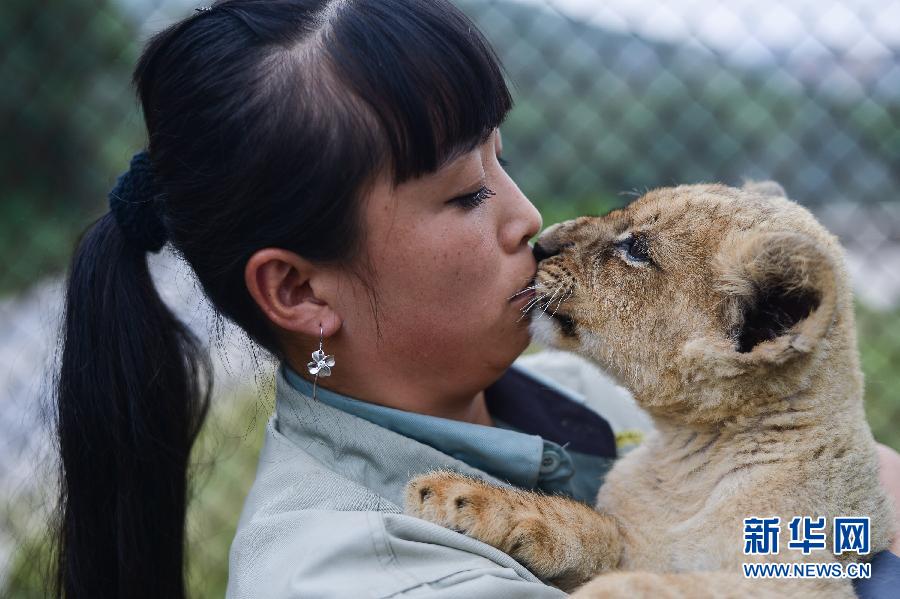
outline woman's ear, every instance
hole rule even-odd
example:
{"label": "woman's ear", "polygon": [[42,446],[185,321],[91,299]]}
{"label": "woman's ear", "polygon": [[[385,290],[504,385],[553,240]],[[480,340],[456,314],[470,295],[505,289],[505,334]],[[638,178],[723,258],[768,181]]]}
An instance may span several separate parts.
{"label": "woman's ear", "polygon": [[248,291],[264,315],[278,328],[308,336],[318,338],[321,332],[326,337],[331,336],[340,329],[342,321],[333,304],[334,300],[328,293],[330,287],[327,283],[331,275],[295,253],[277,248],[266,248],[256,252],[248,261],[245,270],[245,281]]}

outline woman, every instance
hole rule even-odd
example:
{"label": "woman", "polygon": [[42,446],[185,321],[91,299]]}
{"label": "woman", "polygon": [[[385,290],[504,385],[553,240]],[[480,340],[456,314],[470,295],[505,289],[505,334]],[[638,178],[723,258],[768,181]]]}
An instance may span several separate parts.
{"label": "woman", "polygon": [[212,304],[279,360],[276,409],[231,551],[229,597],[348,596],[560,596],[505,554],[457,533],[400,514],[399,497],[409,476],[439,467],[589,500],[615,452],[610,425],[549,380],[509,366],[529,343],[524,289],[536,268],[528,242],[541,228],[541,216],[500,166],[502,143],[498,128],[512,105],[496,57],[471,22],[445,0],[229,0],[200,11],[152,38],[140,59],[134,77],[148,129],[149,152],[138,154],[110,197],[110,211],[85,232],[71,265],[58,396],[62,483],[58,585],[66,596],[182,597],[186,470],[191,446],[204,418],[211,385],[208,360],[186,328],[167,311],[148,275],[146,256],[168,241],[189,261]]}

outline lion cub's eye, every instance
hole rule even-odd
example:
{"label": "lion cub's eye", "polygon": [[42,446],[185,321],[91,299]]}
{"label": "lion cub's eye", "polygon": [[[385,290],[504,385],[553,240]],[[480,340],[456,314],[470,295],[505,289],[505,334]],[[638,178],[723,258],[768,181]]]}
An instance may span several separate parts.
{"label": "lion cub's eye", "polygon": [[636,235],[632,234],[621,240],[615,243],[616,247],[625,253],[627,259],[637,262],[648,263],[652,262],[649,251],[649,244],[646,236],[640,234]]}

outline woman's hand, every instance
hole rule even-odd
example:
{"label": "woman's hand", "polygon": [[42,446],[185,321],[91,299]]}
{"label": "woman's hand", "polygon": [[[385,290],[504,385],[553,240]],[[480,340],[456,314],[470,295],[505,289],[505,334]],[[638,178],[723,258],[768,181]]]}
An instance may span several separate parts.
{"label": "woman's hand", "polygon": [[879,443],[877,446],[879,457],[880,468],[879,468],[881,484],[892,498],[894,502],[895,510],[896,530],[898,531],[889,550],[896,555],[900,556],[900,454],[888,447]]}

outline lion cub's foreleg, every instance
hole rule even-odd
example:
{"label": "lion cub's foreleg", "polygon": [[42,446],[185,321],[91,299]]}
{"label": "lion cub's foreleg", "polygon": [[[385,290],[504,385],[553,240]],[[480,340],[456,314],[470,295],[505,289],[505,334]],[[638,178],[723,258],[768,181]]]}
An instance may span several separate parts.
{"label": "lion cub's foreleg", "polygon": [[600,573],[616,567],[622,554],[622,540],[617,522],[611,516],[598,512],[589,506],[570,499],[493,486],[478,480],[447,471],[440,471],[413,478],[406,488],[405,513],[464,533],[504,551],[541,578],[565,590],[572,589]]}

